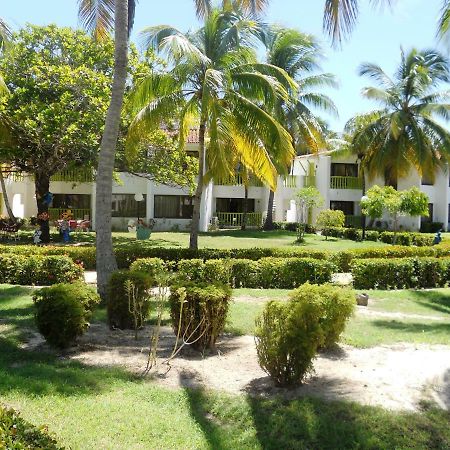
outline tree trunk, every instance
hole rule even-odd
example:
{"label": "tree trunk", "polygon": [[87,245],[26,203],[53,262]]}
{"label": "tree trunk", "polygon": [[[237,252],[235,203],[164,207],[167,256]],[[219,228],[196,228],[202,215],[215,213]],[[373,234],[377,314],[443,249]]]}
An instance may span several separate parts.
{"label": "tree trunk", "polygon": [[2,170],[0,170],[0,181],[3,198],[5,205],[9,218],[12,222],[13,222],[17,221],[13,213],[9,200],[7,192],[4,178]]}
{"label": "tree trunk", "polygon": [[199,127],[199,173],[198,182],[194,196],[194,202],[193,215],[191,224],[190,239],[190,249],[198,249],[198,239],[200,219],[201,205],[201,201],[203,190],[203,180],[205,168],[205,122],[202,122]]}
{"label": "tree trunk", "polygon": [[273,216],[274,196],[274,191],[270,190],[268,201],[268,206],[266,219],[263,227],[264,231],[273,230],[274,225],[273,224]]}
{"label": "tree trunk", "polygon": [[112,188],[116,146],[118,138],[127,72],[128,52],[128,0],[115,0],[115,54],[114,73],[110,104],[108,110],[100,148],[96,184],[96,213],[95,217],[96,235],[96,250],[97,284],[98,292],[104,301],[107,295],[107,286],[112,272],[117,269],[117,265],[113,249],[111,221]]}
{"label": "tree trunk", "polygon": [[244,194],[243,211],[243,215],[242,219],[241,230],[244,231],[246,230],[247,223],[248,205],[248,187],[246,184],[244,187]]}
{"label": "tree trunk", "polygon": [[[362,213],[362,210],[361,212],[362,218],[361,216],[362,221],[361,226],[362,224],[362,239],[364,242],[366,235],[366,215]],[[363,168],[361,171],[362,181],[362,197],[364,197],[366,192],[366,188],[365,175]]]}
{"label": "tree trunk", "polygon": [[35,174],[35,191],[38,213],[37,218],[37,222],[40,226],[41,236],[40,235],[41,242],[46,243],[50,242],[49,220],[48,213],[48,206],[49,208],[48,199],[45,195],[49,193],[50,177],[49,173],[45,172],[39,172]]}

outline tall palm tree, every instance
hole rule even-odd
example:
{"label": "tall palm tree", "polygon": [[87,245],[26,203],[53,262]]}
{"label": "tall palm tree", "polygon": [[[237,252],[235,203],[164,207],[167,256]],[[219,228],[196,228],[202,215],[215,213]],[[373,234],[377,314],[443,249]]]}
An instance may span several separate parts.
{"label": "tall palm tree", "polygon": [[210,178],[223,178],[234,174],[231,154],[255,175],[266,182],[273,190],[276,186],[277,174],[270,155],[287,166],[292,162],[294,151],[289,133],[270,115],[260,105],[266,105],[269,109],[274,108],[280,99],[288,100],[288,90],[295,92],[296,85],[286,72],[274,66],[258,63],[254,54],[249,47],[254,41],[257,28],[254,21],[246,19],[231,9],[225,11],[213,10],[206,18],[203,27],[196,32],[184,34],[171,27],[163,26],[147,28],[143,33],[146,46],[168,55],[173,67],[168,73],[153,73],[140,83],[131,97],[131,103],[137,113],[129,128],[127,143],[128,149],[140,145],[146,134],[171,118],[178,118],[180,131],[179,146],[183,148],[192,117],[199,118],[199,178],[194,197],[194,207],[189,247],[197,249],[201,200],[205,184]]}
{"label": "tall palm tree", "polygon": [[[298,90],[294,93],[290,93],[292,98],[288,102],[280,101],[276,106],[274,113],[278,120],[290,133],[293,145],[297,149],[306,148],[311,152],[316,152],[325,145],[323,132],[321,124],[311,110],[311,106],[330,112],[335,113],[337,109],[330,98],[314,89],[326,86],[335,86],[335,81],[333,75],[324,73],[311,74],[319,68],[320,49],[314,37],[293,29],[270,26],[265,28],[261,34],[261,39],[267,50],[266,60],[268,64],[275,66],[283,70],[297,82]],[[268,230],[273,228],[274,190],[270,190],[269,194],[267,212],[264,229]],[[286,174],[289,169],[283,162],[272,158],[279,174]]]}
{"label": "tall palm tree", "polygon": [[412,167],[433,180],[436,168],[443,167],[450,157],[450,132],[435,119],[439,118],[446,121],[450,119],[450,90],[440,90],[442,84],[450,81],[449,61],[435,50],[418,51],[414,49],[405,54],[402,50],[400,64],[393,78],[389,77],[378,65],[366,63],[362,65],[359,71],[361,76],[367,76],[377,82],[378,87],[368,87],[363,90],[363,96],[380,104],[381,108],[353,119],[346,127],[350,128],[359,123],[353,136],[352,143],[356,149],[365,149],[360,160],[370,178],[376,175],[386,175],[392,180],[407,174]]}

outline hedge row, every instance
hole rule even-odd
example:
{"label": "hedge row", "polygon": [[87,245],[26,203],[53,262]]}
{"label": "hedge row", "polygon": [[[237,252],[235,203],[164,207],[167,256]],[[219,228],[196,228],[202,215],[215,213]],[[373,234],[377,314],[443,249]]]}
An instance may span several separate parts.
{"label": "hedge row", "polygon": [[352,264],[353,285],[357,289],[394,289],[417,288],[427,288],[442,287],[448,284],[450,280],[450,258],[439,258],[425,257],[423,258],[381,259],[369,259],[355,260]]}
{"label": "hedge row", "polygon": [[[426,234],[409,232],[403,232],[395,233],[388,231],[381,232],[374,230],[366,230],[365,237],[366,241],[380,241],[387,244],[394,244],[394,239],[397,245],[406,246],[411,246],[413,245],[418,247],[429,246],[433,244],[434,237]],[[321,233],[330,237],[343,238],[356,241],[362,241],[362,230],[353,228],[327,227]]]}
{"label": "hedge row", "polygon": [[[337,268],[329,261],[310,258],[269,258],[260,258],[256,261],[248,259],[218,259],[204,261],[200,259],[183,260],[176,264],[165,263],[166,268],[176,271],[180,278],[198,283],[223,283],[233,287],[260,288],[278,288],[287,289],[294,288],[306,282],[321,284],[331,281],[331,275]],[[130,266],[131,270],[153,274],[162,268],[162,260],[155,258],[137,260]]]}
{"label": "hedge row", "polygon": [[65,282],[69,283],[83,278],[83,270],[81,266],[73,262],[73,260],[66,256],[46,256],[34,255],[30,256],[18,255],[0,255],[0,283],[27,285],[51,285],[57,283]]}

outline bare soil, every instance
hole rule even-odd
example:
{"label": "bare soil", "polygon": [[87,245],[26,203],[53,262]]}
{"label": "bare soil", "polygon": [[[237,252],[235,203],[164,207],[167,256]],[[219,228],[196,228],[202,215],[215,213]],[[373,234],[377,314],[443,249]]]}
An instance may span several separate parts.
{"label": "bare soil", "polygon": [[[216,351],[206,356],[187,347],[174,359],[167,363],[175,342],[175,336],[170,328],[163,326],[159,344],[157,365],[147,375],[163,386],[172,388],[189,387],[204,387],[234,393],[246,393],[259,396],[281,395],[290,398],[308,395],[332,400],[337,399],[355,401],[362,404],[382,406],[394,410],[416,410],[421,400],[432,399],[445,409],[450,409],[450,347],[406,344],[359,349],[343,345],[331,352],[320,354],[314,362],[315,373],[311,375],[305,384],[295,389],[289,390],[275,387],[265,372],[259,367],[253,336],[223,336],[217,344]],[[120,366],[136,374],[142,374],[146,366],[151,328],[142,329],[136,342],[132,331],[110,330],[105,324],[95,323],[79,341],[78,345],[66,353],[65,357],[93,366]],[[31,339],[25,347],[34,349],[47,345],[37,337]]]}

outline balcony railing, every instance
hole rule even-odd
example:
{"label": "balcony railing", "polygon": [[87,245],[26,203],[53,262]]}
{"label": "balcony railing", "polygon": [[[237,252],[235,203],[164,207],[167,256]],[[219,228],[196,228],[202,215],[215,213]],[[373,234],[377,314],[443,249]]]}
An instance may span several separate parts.
{"label": "balcony railing", "polygon": [[56,174],[51,177],[51,181],[56,182],[85,182],[87,183],[95,181],[95,177],[94,173],[92,169],[83,169],[71,169],[62,171]]}
{"label": "balcony railing", "polygon": [[69,210],[71,211],[72,215],[72,219],[81,220],[86,219],[91,219],[91,209],[87,208],[49,208],[48,211],[51,222],[57,220],[61,218],[62,214]]}
{"label": "balcony railing", "polygon": [[361,228],[362,226],[362,216],[348,215],[346,216],[345,217],[345,227],[352,228]]}
{"label": "balcony railing", "polygon": [[303,187],[316,187],[316,176],[314,175],[308,175],[303,177]]}
{"label": "balcony railing", "polygon": [[[244,186],[243,177],[239,174],[238,173],[235,177],[231,177],[219,179],[215,182],[216,185],[227,186]],[[258,179],[254,177],[250,177],[249,182],[249,186],[258,187],[262,187],[263,183]]]}
{"label": "balcony railing", "polygon": [[330,181],[330,189],[349,189],[362,190],[362,178],[358,177],[331,176]]}
{"label": "balcony railing", "polygon": [[283,178],[283,186],[289,188],[296,188],[297,186],[297,177],[294,175],[288,175]]}
{"label": "balcony railing", "polygon": [[[219,225],[222,227],[240,227],[243,223],[243,213],[229,212],[218,212],[217,216],[219,220]],[[247,215],[247,220],[246,225],[249,226],[260,227],[262,224],[263,217],[262,213],[254,212],[248,212]]]}

